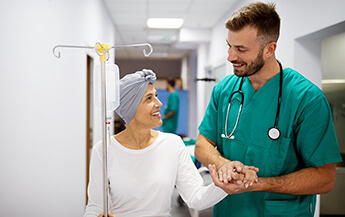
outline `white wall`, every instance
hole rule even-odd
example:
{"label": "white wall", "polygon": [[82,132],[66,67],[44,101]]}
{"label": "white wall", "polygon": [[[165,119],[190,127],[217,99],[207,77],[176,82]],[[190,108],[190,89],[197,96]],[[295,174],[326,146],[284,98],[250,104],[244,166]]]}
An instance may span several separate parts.
{"label": "white wall", "polygon": [[0,103],[0,144],[1,148],[0,155],[0,216],[25,216],[29,217],[46,216],[82,216],[85,202],[85,186],[86,108],[86,53],[93,53],[92,51],[61,49],[61,59],[55,58],[52,53],[52,48],[58,44],[84,45],[93,46],[96,41],[114,43],[114,29],[102,1],[96,0],[38,0],[34,1],[20,0],[1,0],[0,5],[1,10],[0,17]]}
{"label": "white wall", "polygon": [[189,60],[189,97],[188,95],[189,101],[189,105],[188,126],[188,136],[193,139],[196,139],[198,135],[198,124],[197,119],[198,121],[197,113],[199,104],[197,102],[197,84],[196,80],[197,76],[197,68],[198,57],[196,52],[194,52],[190,55]]}
{"label": "white wall", "polygon": [[345,79],[345,70],[344,66],[345,54],[345,29],[343,29],[343,33],[337,34],[333,36],[327,38],[322,41],[322,65],[323,79]]}

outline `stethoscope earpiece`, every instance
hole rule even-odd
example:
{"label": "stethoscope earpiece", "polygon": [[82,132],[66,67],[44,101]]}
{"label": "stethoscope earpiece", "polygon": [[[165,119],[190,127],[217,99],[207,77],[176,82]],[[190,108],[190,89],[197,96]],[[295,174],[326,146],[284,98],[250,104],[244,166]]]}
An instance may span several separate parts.
{"label": "stethoscope earpiece", "polygon": [[235,136],[234,135],[230,135],[226,136],[225,134],[221,134],[221,137],[224,138],[231,139],[235,139]]}

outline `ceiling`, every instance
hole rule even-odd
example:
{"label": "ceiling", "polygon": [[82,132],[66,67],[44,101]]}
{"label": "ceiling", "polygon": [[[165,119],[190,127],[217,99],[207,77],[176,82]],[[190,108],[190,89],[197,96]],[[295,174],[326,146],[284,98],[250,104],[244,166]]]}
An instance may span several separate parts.
{"label": "ceiling", "polygon": [[[238,0],[104,0],[106,6],[112,18],[115,28],[115,40],[117,45],[139,44],[148,42],[153,46],[153,52],[149,58],[156,58],[177,59],[181,58],[197,48],[197,43],[206,42],[210,40],[211,36],[211,28],[221,20],[229,11]],[[183,18],[184,22],[181,28],[176,30],[162,29],[149,29],[146,25],[147,18]],[[143,52],[143,48],[134,47],[130,48],[122,48],[116,50],[116,58],[131,59],[144,58]]]}

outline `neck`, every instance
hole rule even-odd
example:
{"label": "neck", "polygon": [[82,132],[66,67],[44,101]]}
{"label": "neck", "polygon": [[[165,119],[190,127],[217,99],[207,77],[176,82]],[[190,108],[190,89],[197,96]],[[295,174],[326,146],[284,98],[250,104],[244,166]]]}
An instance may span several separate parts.
{"label": "neck", "polygon": [[125,130],[115,136],[115,137],[120,144],[128,148],[133,149],[142,149],[147,147],[152,144],[155,139],[158,135],[158,132],[155,131],[151,129],[145,129],[138,127],[134,126],[133,123],[128,123]]}
{"label": "neck", "polygon": [[248,77],[255,91],[258,91],[263,85],[281,71],[278,63],[275,57],[270,59],[269,59],[261,69],[256,73],[255,74]]}
{"label": "neck", "polygon": [[170,93],[175,92],[175,88],[173,87],[169,87],[168,90]]}

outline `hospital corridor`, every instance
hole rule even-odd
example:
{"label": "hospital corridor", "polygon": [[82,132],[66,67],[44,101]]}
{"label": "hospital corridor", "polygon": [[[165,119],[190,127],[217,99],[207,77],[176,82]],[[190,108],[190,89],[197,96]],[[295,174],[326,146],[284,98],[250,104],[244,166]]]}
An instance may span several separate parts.
{"label": "hospital corridor", "polygon": [[345,217],[345,37],[345,1],[340,0],[70,0],[0,0],[0,30],[0,217],[102,217],[213,217],[253,217],[284,216]]}

